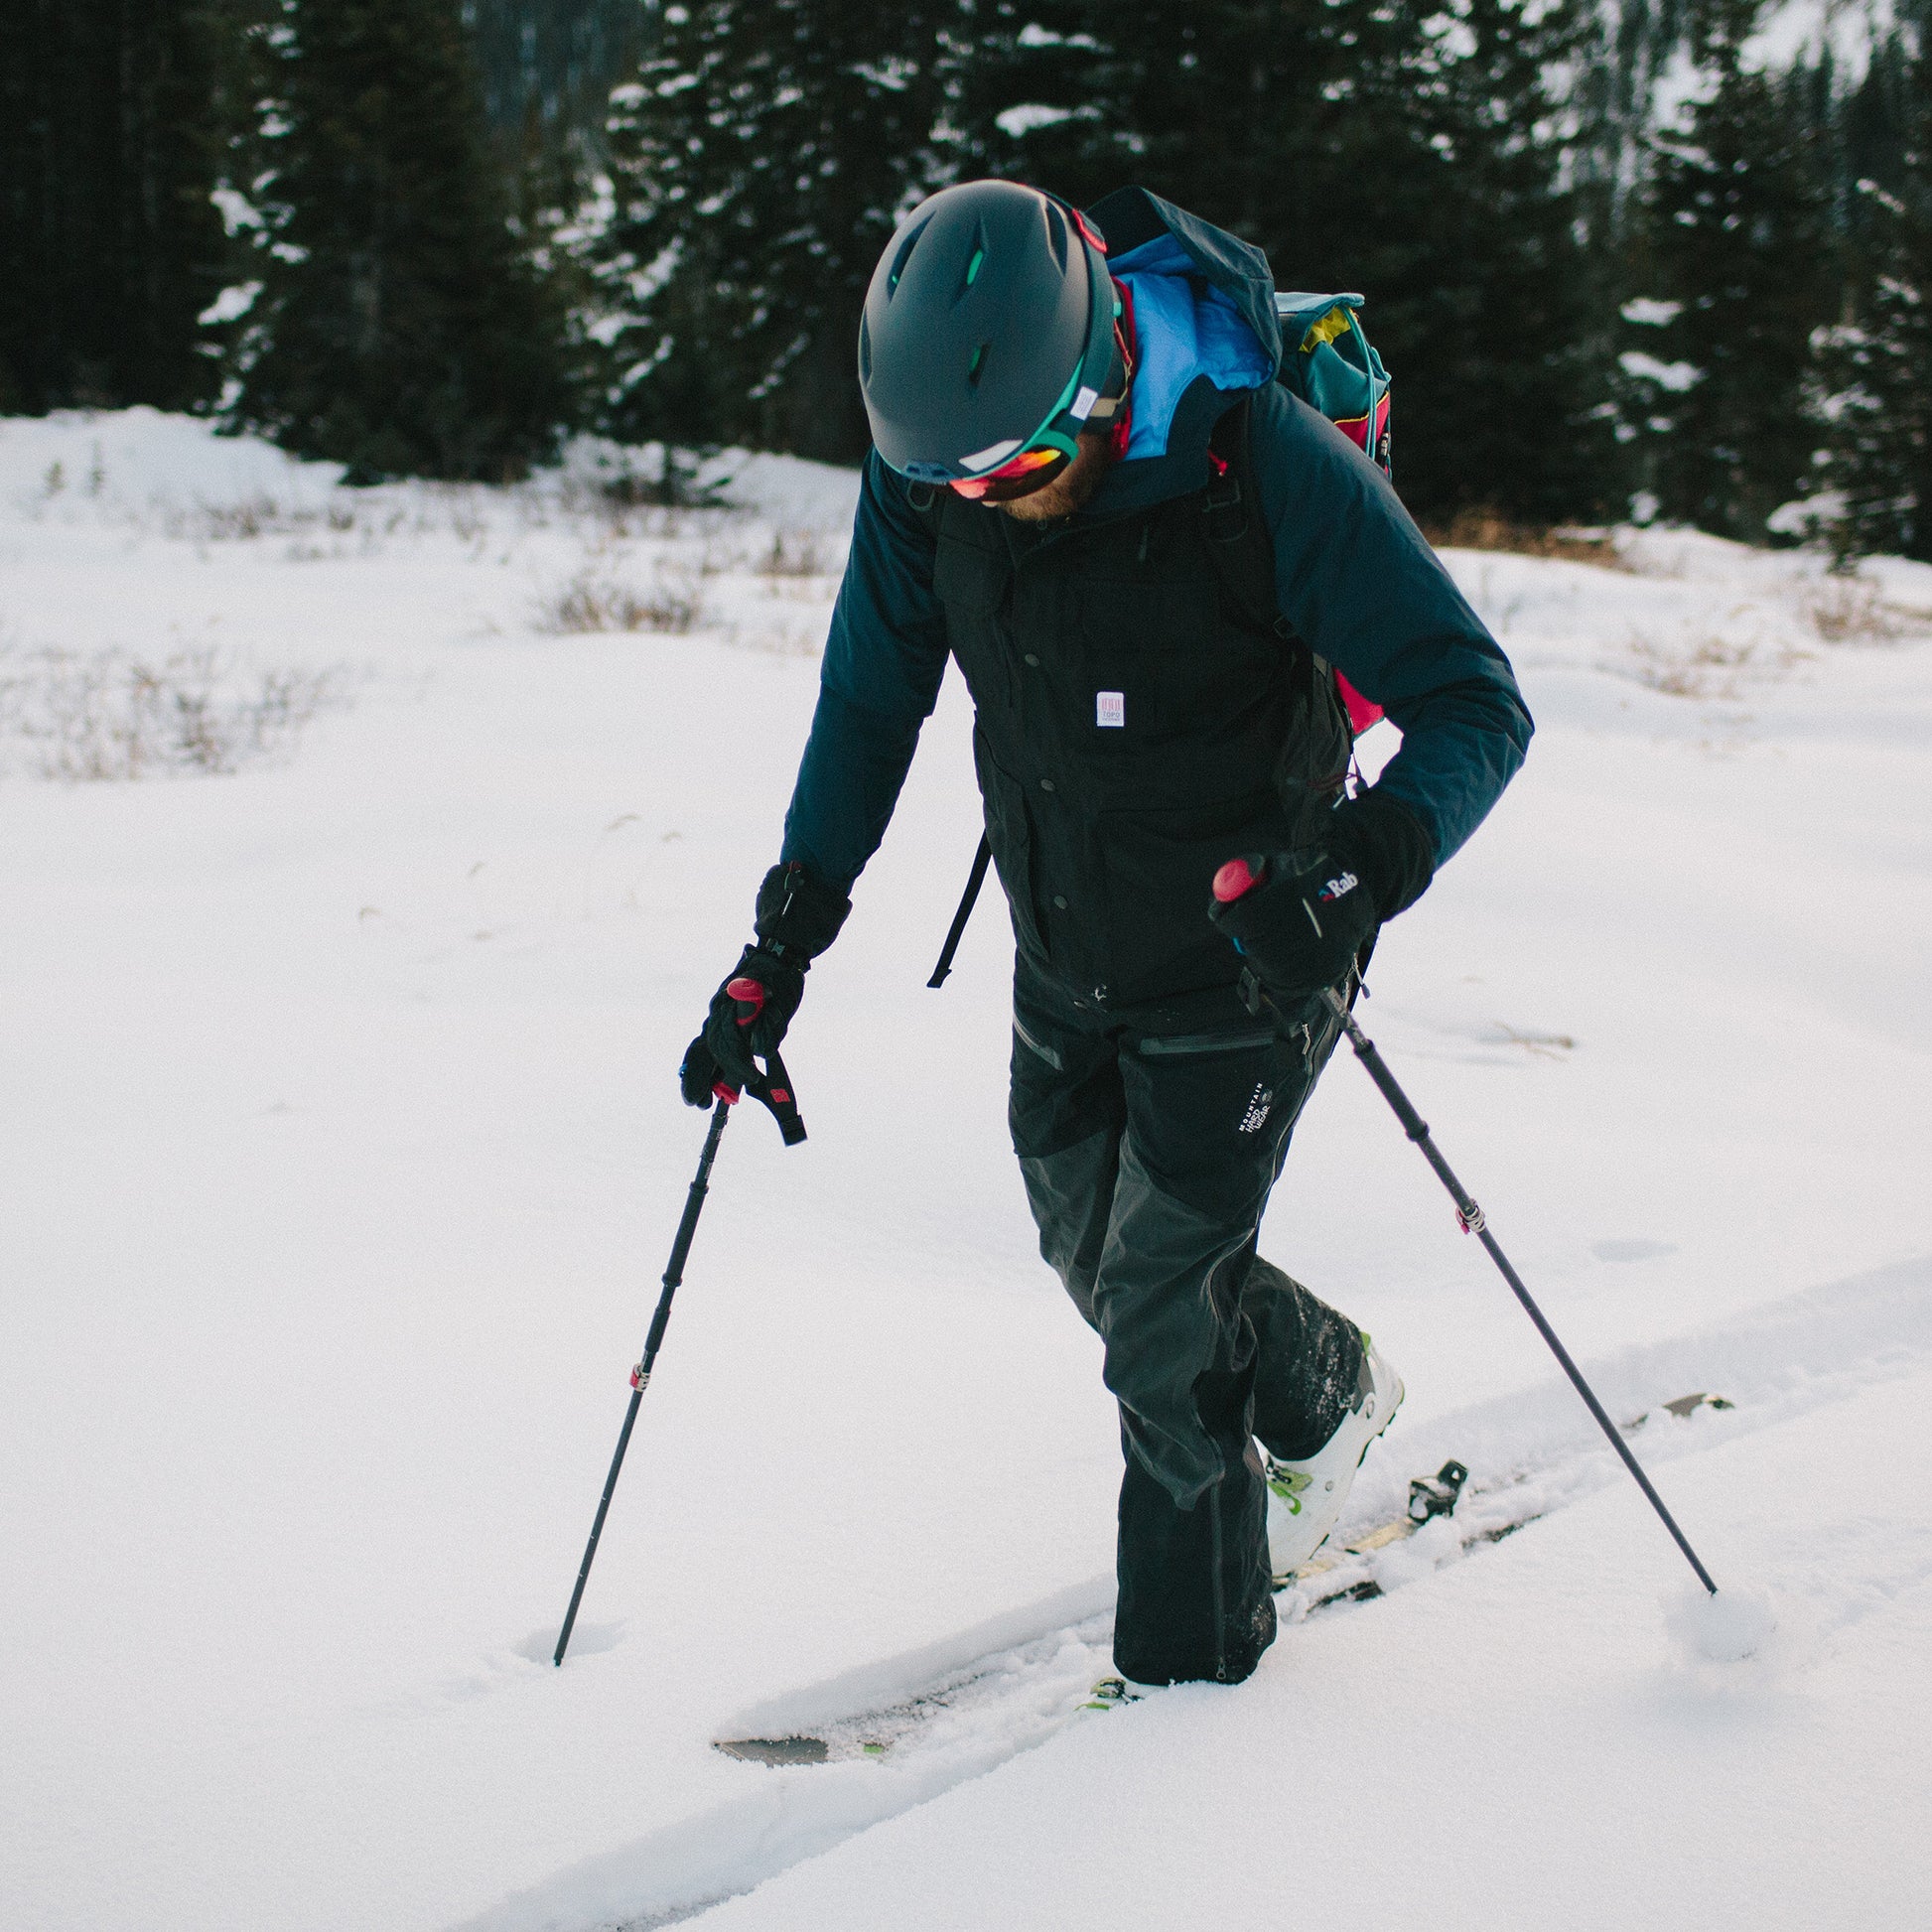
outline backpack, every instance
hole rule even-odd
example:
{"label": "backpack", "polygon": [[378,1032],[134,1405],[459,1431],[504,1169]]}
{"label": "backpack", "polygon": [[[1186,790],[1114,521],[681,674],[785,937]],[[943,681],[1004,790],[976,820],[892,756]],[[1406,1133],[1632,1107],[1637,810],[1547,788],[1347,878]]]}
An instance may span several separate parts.
{"label": "backpack", "polygon": [[[1292,393],[1327,417],[1392,479],[1390,376],[1362,328],[1359,315],[1365,300],[1359,293],[1277,292],[1275,300],[1285,347],[1279,381]],[[1381,708],[1363,697],[1337,672],[1331,673],[1354,737],[1384,716]]]}
{"label": "backpack", "polygon": [[1390,476],[1392,472],[1390,428],[1390,376],[1361,327],[1359,314],[1365,299],[1356,293],[1322,294],[1278,292],[1275,300],[1286,351],[1278,380],[1295,395],[1327,417]]}
{"label": "backpack", "polygon": [[[1284,345],[1280,385],[1323,415],[1391,477],[1390,376],[1359,323],[1364,298],[1356,293],[1276,292]],[[1248,430],[1251,397],[1245,395],[1215,424],[1208,455],[1216,476],[1208,485],[1204,507],[1233,593],[1251,606],[1285,640],[1294,641],[1293,629],[1274,607],[1272,546],[1264,523],[1247,508],[1259,500]],[[1384,715],[1335,669],[1310,651],[1313,670],[1332,700],[1338,745],[1345,747]],[[987,874],[992,849],[983,835],[959,905],[927,987],[942,987]],[[1345,758],[1332,785],[1339,792],[1350,760]]]}

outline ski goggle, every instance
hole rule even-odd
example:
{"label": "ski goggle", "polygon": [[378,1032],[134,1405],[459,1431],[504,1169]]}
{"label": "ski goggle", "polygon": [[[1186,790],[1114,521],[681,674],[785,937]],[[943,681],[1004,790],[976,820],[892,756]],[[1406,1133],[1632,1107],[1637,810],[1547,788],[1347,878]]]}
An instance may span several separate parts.
{"label": "ski goggle", "polygon": [[1010,501],[1033,493],[1056,480],[1073,460],[1066,450],[1056,445],[1043,445],[1029,449],[985,477],[953,480],[949,486],[955,493],[970,500],[995,503]]}

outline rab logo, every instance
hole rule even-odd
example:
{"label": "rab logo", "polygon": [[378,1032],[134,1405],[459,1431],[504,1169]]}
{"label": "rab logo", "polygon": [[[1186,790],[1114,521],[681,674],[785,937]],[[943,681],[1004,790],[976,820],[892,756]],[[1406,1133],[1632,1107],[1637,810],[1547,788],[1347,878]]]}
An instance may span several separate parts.
{"label": "rab logo", "polygon": [[1266,1121],[1272,1108],[1273,1092],[1258,1082],[1237,1129],[1237,1133],[1248,1134],[1257,1133]]}
{"label": "rab logo", "polygon": [[1359,883],[1357,876],[1344,870],[1338,877],[1328,880],[1317,896],[1318,899],[1325,901],[1338,899],[1357,887]]}

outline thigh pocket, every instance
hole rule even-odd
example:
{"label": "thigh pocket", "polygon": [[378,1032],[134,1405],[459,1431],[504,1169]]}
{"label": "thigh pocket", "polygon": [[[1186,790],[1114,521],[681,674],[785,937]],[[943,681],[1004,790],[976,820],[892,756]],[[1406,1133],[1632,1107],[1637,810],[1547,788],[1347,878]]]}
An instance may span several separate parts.
{"label": "thigh pocket", "polygon": [[1299,1038],[1284,1039],[1271,1029],[1252,1028],[1199,1034],[1151,1035],[1138,1039],[1122,1061],[1129,1082],[1129,1138],[1158,1186],[1199,1210],[1243,1219],[1259,1214],[1288,1134],[1311,1084]]}

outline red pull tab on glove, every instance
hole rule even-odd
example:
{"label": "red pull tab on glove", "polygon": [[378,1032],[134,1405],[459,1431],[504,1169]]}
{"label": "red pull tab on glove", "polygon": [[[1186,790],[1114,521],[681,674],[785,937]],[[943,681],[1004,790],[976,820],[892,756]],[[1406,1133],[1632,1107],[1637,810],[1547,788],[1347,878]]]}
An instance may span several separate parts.
{"label": "red pull tab on glove", "polygon": [[[741,1029],[751,1026],[759,1016],[767,996],[762,984],[747,976],[740,976],[728,981],[725,991],[740,1007],[737,1024]],[[735,1106],[741,1097],[741,1089],[720,1078],[713,1086],[714,1095]]]}
{"label": "red pull tab on glove", "polygon": [[1238,857],[1225,863],[1216,873],[1212,887],[1213,896],[1217,902],[1224,904],[1233,902],[1265,882],[1265,866],[1260,862]]}

